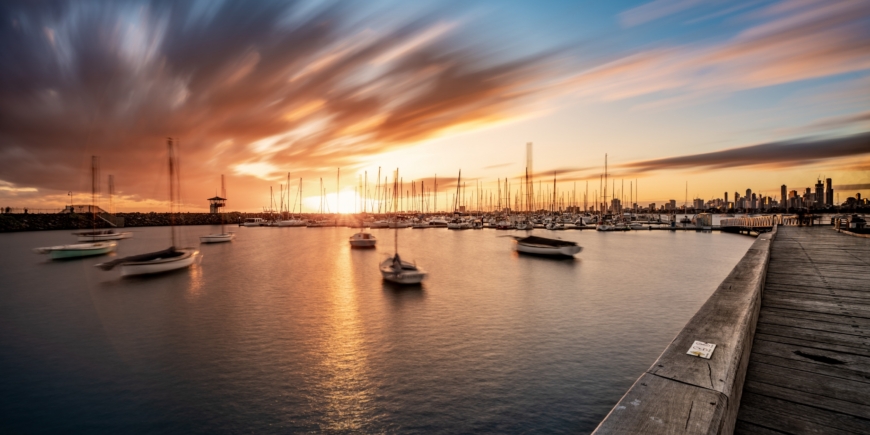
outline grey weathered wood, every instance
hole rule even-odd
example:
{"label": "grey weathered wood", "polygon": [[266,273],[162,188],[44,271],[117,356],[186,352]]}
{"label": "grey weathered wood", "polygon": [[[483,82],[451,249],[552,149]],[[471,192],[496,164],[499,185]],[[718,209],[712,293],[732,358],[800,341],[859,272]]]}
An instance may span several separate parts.
{"label": "grey weathered wood", "polygon": [[783,433],[870,433],[870,279],[870,240],[852,238],[821,228],[807,228],[781,227],[771,248],[771,256],[757,328],[744,387],[746,398],[741,405],[736,428],[738,433],[758,433],[762,430],[772,430]]}
{"label": "grey weathered wood", "polygon": [[715,391],[678,382],[677,383],[645,372],[636,382],[611,411],[594,433],[599,434],[644,434],[667,433],[703,434],[716,434],[725,409],[727,398]]}
{"label": "grey weathered wood", "polygon": [[[596,433],[731,433],[735,424],[759,309],[766,268],[768,263],[772,234],[761,235],[728,276],[655,362],[596,429]],[[698,391],[704,391],[705,395],[719,398],[715,402],[722,411],[700,420],[681,420],[677,417],[688,418],[687,411],[695,408]],[[666,403],[665,407],[653,411],[669,417],[664,418],[646,409],[639,409],[637,413],[624,412],[629,404],[642,393],[650,400]],[[686,355],[695,340],[717,344],[710,360]],[[650,382],[667,387],[659,391],[649,389]],[[664,391],[679,392],[680,396],[662,396]],[[663,425],[651,425],[646,421],[660,419]]]}

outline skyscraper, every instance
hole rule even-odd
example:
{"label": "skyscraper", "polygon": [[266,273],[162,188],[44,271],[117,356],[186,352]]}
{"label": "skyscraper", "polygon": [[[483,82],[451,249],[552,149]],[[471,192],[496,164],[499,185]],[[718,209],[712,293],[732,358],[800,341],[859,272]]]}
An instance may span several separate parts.
{"label": "skyscraper", "polygon": [[781,199],[780,199],[782,206],[782,208],[787,208],[787,187],[785,184],[781,185]]}
{"label": "skyscraper", "polygon": [[826,182],[826,186],[827,188],[826,193],[826,197],[825,201],[826,205],[831,206],[835,205],[834,204],[834,192],[832,186],[832,179],[827,177]]}
{"label": "skyscraper", "polygon": [[726,190],[724,193],[724,200],[727,206],[728,200],[728,193]]}
{"label": "skyscraper", "polygon": [[824,204],[824,186],[821,180],[819,178],[815,186],[815,193],[814,204],[815,208],[823,208]]}

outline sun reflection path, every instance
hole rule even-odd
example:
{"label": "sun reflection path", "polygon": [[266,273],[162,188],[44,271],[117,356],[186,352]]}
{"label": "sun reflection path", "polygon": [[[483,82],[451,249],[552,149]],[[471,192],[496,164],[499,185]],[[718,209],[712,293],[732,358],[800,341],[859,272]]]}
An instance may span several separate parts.
{"label": "sun reflection path", "polygon": [[321,382],[318,389],[325,404],[324,420],[321,424],[321,429],[327,431],[362,431],[375,420],[375,410],[372,404],[374,387],[369,379],[368,358],[364,337],[364,328],[358,314],[358,304],[356,298],[356,287],[352,277],[354,272],[352,262],[347,262],[343,255],[334,255],[335,262],[328,264],[323,273],[328,274],[330,307],[322,341]]}

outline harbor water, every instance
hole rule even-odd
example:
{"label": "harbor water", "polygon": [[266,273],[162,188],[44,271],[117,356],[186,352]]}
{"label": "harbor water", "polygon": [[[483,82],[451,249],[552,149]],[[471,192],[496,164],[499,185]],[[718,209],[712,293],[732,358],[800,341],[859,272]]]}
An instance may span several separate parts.
{"label": "harbor water", "polygon": [[[350,250],[347,238],[356,231],[348,228],[232,228],[238,235],[234,242],[200,246],[202,261],[188,270],[143,278],[120,278],[118,271],[105,272],[92,266],[111,257],[56,261],[32,253],[31,248],[75,242],[68,231],[0,234],[0,433],[375,433],[590,433],[633,382],[654,360],[727,275],[753,242],[751,237],[718,233],[653,231],[617,232],[535,230],[533,234],[577,241],[584,249],[573,261],[524,256],[512,251],[513,240],[502,236],[525,233],[490,230],[398,229],[400,254],[431,273],[421,288],[399,288],[382,282],[377,265],[393,248],[394,229],[371,230],[379,239],[377,250]],[[120,241],[118,255],[130,255],[168,247],[168,227],[133,228],[134,238]],[[218,231],[218,227],[180,227],[183,245],[198,246],[198,236]]]}

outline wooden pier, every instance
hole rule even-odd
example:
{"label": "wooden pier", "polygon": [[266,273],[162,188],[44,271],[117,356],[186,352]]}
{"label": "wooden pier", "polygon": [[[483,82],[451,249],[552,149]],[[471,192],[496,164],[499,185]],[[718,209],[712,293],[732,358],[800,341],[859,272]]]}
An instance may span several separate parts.
{"label": "wooden pier", "polygon": [[[643,373],[597,428],[595,434],[795,434],[826,433],[870,434],[870,239],[835,232],[830,226],[793,227],[774,224],[770,232],[763,232],[731,273],[647,371]],[[695,340],[716,345],[709,360],[686,354]]]}
{"label": "wooden pier", "polygon": [[792,433],[870,433],[870,240],[837,233],[829,227],[780,227],[772,245],[760,312],[738,415],[735,433],[771,434]]}

